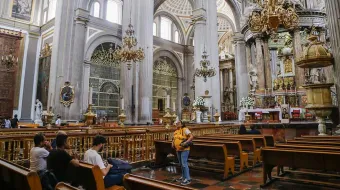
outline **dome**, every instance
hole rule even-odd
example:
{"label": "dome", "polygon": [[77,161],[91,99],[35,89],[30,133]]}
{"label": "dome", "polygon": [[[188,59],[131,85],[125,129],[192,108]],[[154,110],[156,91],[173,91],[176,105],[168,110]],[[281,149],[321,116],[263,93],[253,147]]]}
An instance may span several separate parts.
{"label": "dome", "polygon": [[333,64],[333,57],[326,47],[324,47],[324,43],[317,40],[317,36],[313,35],[311,35],[308,40],[312,41],[311,42],[305,50],[303,55],[296,64],[300,67],[303,68],[314,68],[325,67],[329,66]]}
{"label": "dome", "polygon": [[189,0],[167,0],[160,6],[159,10],[163,10],[171,13],[178,16],[188,16],[192,15],[192,6]]}

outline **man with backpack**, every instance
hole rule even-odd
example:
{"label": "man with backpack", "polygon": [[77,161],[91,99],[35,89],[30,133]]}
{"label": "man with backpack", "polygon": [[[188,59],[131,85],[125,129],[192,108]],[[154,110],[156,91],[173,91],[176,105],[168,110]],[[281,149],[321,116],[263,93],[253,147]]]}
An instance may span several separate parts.
{"label": "man with backpack", "polygon": [[98,135],[93,139],[93,144],[92,148],[86,151],[84,155],[84,162],[94,165],[98,165],[102,172],[104,180],[105,188],[107,188],[111,187],[115,185],[120,185],[122,184],[123,176],[126,172],[118,172],[114,171],[113,167],[111,164],[107,164],[107,166],[105,166],[101,156],[97,153],[102,151],[104,147],[104,146],[107,142],[105,138],[105,137]]}

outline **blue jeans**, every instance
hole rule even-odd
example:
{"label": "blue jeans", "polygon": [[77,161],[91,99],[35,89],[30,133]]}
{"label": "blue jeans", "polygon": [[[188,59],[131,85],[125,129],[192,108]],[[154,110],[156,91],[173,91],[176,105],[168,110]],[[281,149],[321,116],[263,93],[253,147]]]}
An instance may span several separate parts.
{"label": "blue jeans", "polygon": [[111,187],[115,185],[122,185],[123,179],[125,172],[124,174],[120,174],[120,173],[118,174],[107,174],[104,178],[105,189],[106,188],[107,188]]}
{"label": "blue jeans", "polygon": [[191,151],[187,150],[185,151],[177,151],[177,157],[179,161],[180,167],[181,165],[182,174],[182,178],[189,180],[191,180],[189,172],[188,161],[189,152]]}

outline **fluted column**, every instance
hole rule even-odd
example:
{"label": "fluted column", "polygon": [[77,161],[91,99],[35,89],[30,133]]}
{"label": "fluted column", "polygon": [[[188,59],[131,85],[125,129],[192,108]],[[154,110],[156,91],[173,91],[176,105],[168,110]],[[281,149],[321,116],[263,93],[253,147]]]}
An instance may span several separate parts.
{"label": "fluted column", "polygon": [[264,67],[264,57],[262,51],[262,42],[263,42],[261,37],[257,37],[255,41],[256,41],[256,64],[258,80],[258,91],[261,92],[259,93],[264,92],[265,84],[265,72],[263,72],[265,68]]}
{"label": "fluted column", "polygon": [[[301,46],[301,41],[300,28],[298,28],[294,30],[294,39],[293,43],[294,47],[295,63],[298,59],[299,60],[303,53],[302,44]],[[304,83],[304,69],[299,67],[295,64],[295,75],[296,85],[299,89],[303,88],[302,86]]]}
{"label": "fluted column", "polygon": [[264,63],[265,67],[264,71],[265,73],[265,88],[267,89],[271,89],[272,87],[272,77],[271,72],[272,68],[271,70],[270,54],[269,49],[268,40],[267,38],[264,42],[263,51],[264,49],[264,57],[265,65]]}
{"label": "fluted column", "polygon": [[82,119],[82,113],[87,109],[83,107],[84,90],[83,85],[84,54],[85,53],[84,49],[86,40],[86,25],[89,19],[89,11],[81,9],[77,9],[75,13],[76,14],[75,27],[75,33],[73,45],[73,59],[71,69],[72,72],[68,73],[70,80],[71,84],[73,84],[75,89],[74,102],[67,111],[69,112],[68,115],[69,119]]}
{"label": "fluted column", "polygon": [[236,33],[234,38],[235,44],[236,42],[235,51],[235,63],[236,81],[237,99],[237,103],[238,109],[240,106],[240,101],[242,97],[247,97],[249,93],[249,80],[246,62],[246,46],[243,35],[239,33]]}
{"label": "fluted column", "polygon": [[144,60],[140,63],[139,72],[139,114],[140,112],[138,124],[146,124],[147,122],[152,123],[152,94],[153,72],[153,18],[154,4],[154,0],[144,0],[142,1],[134,1],[135,4],[138,4],[139,13],[138,16],[137,34],[138,38],[139,46],[144,49],[145,56]]}

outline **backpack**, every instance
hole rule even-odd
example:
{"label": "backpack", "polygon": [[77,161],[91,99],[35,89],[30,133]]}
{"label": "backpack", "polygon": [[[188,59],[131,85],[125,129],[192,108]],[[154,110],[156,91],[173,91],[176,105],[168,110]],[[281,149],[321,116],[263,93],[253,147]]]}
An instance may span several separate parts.
{"label": "backpack", "polygon": [[38,174],[41,182],[42,188],[44,190],[54,190],[56,185],[57,185],[58,181],[54,174],[51,172],[47,170],[40,170],[42,171],[38,171]]}
{"label": "backpack", "polygon": [[109,172],[109,174],[120,174],[131,173],[132,166],[127,162],[119,159],[108,158],[108,163],[112,165],[112,167]]}

